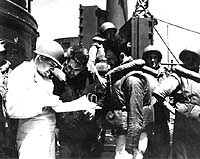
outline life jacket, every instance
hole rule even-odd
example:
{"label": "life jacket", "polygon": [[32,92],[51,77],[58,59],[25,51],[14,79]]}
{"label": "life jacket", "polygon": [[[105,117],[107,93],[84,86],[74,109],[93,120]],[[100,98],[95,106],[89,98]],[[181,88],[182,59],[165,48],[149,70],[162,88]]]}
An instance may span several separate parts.
{"label": "life jacket", "polygon": [[[158,72],[155,70],[149,67],[144,65],[145,63],[143,60],[139,59],[138,60],[134,60],[128,63],[123,64],[109,71],[106,75],[107,78],[109,82],[108,91],[108,98],[111,98],[112,104],[116,108],[111,108],[114,109],[120,109],[126,106],[124,99],[125,99],[123,91],[123,85],[126,79],[130,76],[135,76],[139,78],[144,80],[149,83],[149,81],[153,82],[153,80],[156,81],[156,77],[158,76]],[[116,97],[116,95],[113,91],[114,89],[118,89],[117,94],[118,97]],[[151,78],[152,76],[152,79],[148,79]]]}
{"label": "life jacket", "polygon": [[170,75],[176,78],[179,82],[179,86],[176,91],[175,89],[174,96],[174,102],[176,107],[180,109],[180,108],[185,110],[184,111],[183,114],[188,117],[196,118],[200,117],[197,115],[200,114],[200,95],[199,97],[200,91],[200,78],[199,74],[195,72],[182,67],[183,66],[177,66],[173,69],[173,73]]}
{"label": "life jacket", "polygon": [[155,70],[144,65],[145,63],[143,60],[139,59],[138,60],[134,60],[127,63],[125,63],[109,71],[106,76],[107,76],[109,82],[105,104],[108,112],[105,117],[107,122],[110,127],[115,127],[113,128],[119,127],[125,129],[127,128],[126,122],[127,118],[127,106],[130,104],[128,100],[127,102],[127,96],[124,94],[126,93],[124,85],[126,80],[131,76],[133,76],[139,78],[145,86],[145,95],[143,101],[143,107],[142,111],[144,116],[143,126],[145,126],[148,122],[153,121],[154,116],[153,111],[153,107],[150,108],[151,104],[151,94],[153,90],[157,85],[158,82],[156,77],[158,76],[158,72]]}
{"label": "life jacket", "polygon": [[179,76],[188,78],[193,80],[199,83],[200,83],[200,74],[196,72],[189,70],[179,65],[176,66],[172,68],[174,69],[172,71],[178,74]]}

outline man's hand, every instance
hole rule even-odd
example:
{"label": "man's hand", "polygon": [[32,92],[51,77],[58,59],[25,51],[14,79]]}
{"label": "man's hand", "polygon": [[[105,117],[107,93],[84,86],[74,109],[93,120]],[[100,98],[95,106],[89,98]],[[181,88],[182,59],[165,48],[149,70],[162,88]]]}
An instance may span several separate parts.
{"label": "man's hand", "polygon": [[52,74],[56,77],[61,81],[66,81],[66,76],[64,72],[58,68],[53,68],[55,69],[51,70]]}
{"label": "man's hand", "polygon": [[85,111],[84,110],[84,114],[89,116],[89,120],[92,120],[94,118],[95,114],[95,109],[89,109]]}
{"label": "man's hand", "polygon": [[46,106],[42,108],[42,112],[47,113],[55,113],[55,111],[51,108],[53,107],[47,106]]}
{"label": "man's hand", "polygon": [[103,88],[106,88],[107,84],[107,80],[99,75],[100,76],[97,76],[100,83]]}
{"label": "man's hand", "polygon": [[143,157],[144,157],[142,152],[138,150],[136,150],[136,152],[134,154],[134,159],[143,159]]}

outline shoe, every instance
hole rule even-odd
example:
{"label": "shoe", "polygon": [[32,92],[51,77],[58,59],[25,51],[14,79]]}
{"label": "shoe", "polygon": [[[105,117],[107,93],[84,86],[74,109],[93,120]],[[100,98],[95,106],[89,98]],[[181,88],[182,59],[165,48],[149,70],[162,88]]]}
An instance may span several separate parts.
{"label": "shoe", "polygon": [[138,150],[137,149],[134,153],[134,159],[143,159],[144,155],[142,154],[144,153]]}
{"label": "shoe", "polygon": [[117,152],[114,158],[115,159],[133,159],[133,155],[128,153],[127,151],[123,151],[121,152]]}

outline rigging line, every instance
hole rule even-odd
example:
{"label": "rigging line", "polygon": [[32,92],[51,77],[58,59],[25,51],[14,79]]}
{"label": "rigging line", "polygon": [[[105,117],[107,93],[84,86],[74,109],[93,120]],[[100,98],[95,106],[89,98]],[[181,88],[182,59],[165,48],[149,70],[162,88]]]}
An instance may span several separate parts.
{"label": "rigging line", "polygon": [[[169,48],[169,32],[168,28],[169,26],[167,24],[167,44]],[[170,59],[169,55],[169,51],[167,51],[167,58],[168,64]]]}
{"label": "rigging line", "polygon": [[170,49],[164,40],[155,27],[153,27],[153,28],[161,39],[167,48],[168,50],[177,62],[179,63],[179,62],[175,56]]}
{"label": "rigging line", "polygon": [[158,20],[164,23],[177,27],[181,29],[183,29],[197,34],[200,34],[200,32],[199,32],[189,29],[183,27],[170,23],[160,19],[155,18]]}

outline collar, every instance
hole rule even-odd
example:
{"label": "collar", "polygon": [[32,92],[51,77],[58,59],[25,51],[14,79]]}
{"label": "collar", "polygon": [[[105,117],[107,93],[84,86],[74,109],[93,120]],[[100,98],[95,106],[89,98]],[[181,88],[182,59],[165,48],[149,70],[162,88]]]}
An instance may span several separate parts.
{"label": "collar", "polygon": [[121,65],[127,63],[131,62],[132,60],[133,62],[133,58],[130,56],[129,56],[125,58],[121,64]]}

